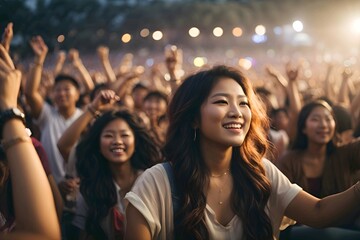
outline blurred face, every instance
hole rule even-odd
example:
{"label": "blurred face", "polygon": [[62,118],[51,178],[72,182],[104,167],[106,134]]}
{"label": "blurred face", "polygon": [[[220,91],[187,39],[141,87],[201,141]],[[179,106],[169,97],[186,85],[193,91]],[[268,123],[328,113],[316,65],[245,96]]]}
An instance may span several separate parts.
{"label": "blurred face", "polygon": [[272,120],[274,127],[279,130],[283,130],[287,129],[289,120],[289,118],[285,112],[281,111],[276,113]]}
{"label": "blurred face", "polygon": [[148,91],[148,90],[143,88],[139,88],[134,91],[133,90],[132,96],[134,100],[135,108],[140,109],[142,109],[143,104],[143,100],[146,95],[147,95]]}
{"label": "blurred face", "polygon": [[79,97],[79,92],[75,86],[69,81],[65,80],[59,82],[54,86],[54,90],[53,95],[56,106],[60,108],[67,108],[76,106],[76,102],[78,101]]}
{"label": "blurred face", "polygon": [[318,106],[313,109],[306,120],[305,127],[302,132],[308,137],[308,143],[322,144],[326,144],[331,141],[334,135],[335,129],[335,121],[330,111],[325,108],[321,106]]}
{"label": "blurred face", "polygon": [[135,150],[135,137],[133,132],[127,123],[127,122],[121,119],[117,119],[110,122],[103,130],[100,137],[100,151],[103,156],[112,164],[119,164],[127,162],[133,154]]}
{"label": "blurred face", "polygon": [[202,105],[201,110],[201,118],[199,127],[200,131],[200,143],[204,146],[221,145],[226,147],[237,146],[241,146],[250,127],[250,123],[252,115],[248,104],[248,100],[242,88],[235,80],[228,78],[222,78],[214,86],[208,97]]}
{"label": "blurred face", "polygon": [[167,104],[165,100],[161,98],[157,97],[152,97],[144,101],[143,107],[145,112],[149,117],[150,118],[157,118],[165,114],[167,110]]}

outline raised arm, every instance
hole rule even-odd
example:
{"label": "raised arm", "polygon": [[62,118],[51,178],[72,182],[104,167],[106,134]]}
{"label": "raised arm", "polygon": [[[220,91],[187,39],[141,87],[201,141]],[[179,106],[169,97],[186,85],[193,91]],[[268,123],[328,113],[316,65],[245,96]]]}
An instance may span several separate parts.
{"label": "raised arm", "polygon": [[[287,94],[289,99],[290,104],[288,114],[289,112],[289,121],[290,123],[294,123],[297,121],[298,115],[300,111],[302,106],[302,102],[300,94],[298,88],[296,80],[298,76],[299,68],[291,68],[289,64],[287,64],[286,69],[288,80]],[[289,136],[290,140],[295,138],[296,130],[296,124],[289,124],[288,130],[287,132]]]}
{"label": "raised arm", "polygon": [[111,65],[109,58],[109,48],[104,46],[100,46],[99,48],[98,46],[97,52],[102,66],[105,72],[105,74],[107,78],[107,82],[112,82],[116,81],[116,76],[114,71]]}
{"label": "raised arm", "polygon": [[[60,239],[60,230],[55,209],[53,198],[47,178],[35,149],[30,139],[26,134],[24,124],[17,118],[12,118],[4,123],[0,127],[2,131],[2,144],[6,155],[11,176],[16,223],[16,232],[3,235],[0,235],[0,239]],[[0,44],[0,112],[17,106],[17,98],[19,90],[21,78],[21,72],[16,70],[12,61],[4,47]]]}
{"label": "raised arm", "polygon": [[94,89],[94,83],[88,71],[82,62],[82,61],[80,58],[78,50],[74,49],[70,49],[69,54],[69,58],[72,63],[74,67],[79,73],[83,84],[82,85],[84,88],[84,92],[89,92]]}
{"label": "raised arm", "polygon": [[350,68],[345,68],[342,74],[342,80],[338,95],[338,104],[343,105],[341,106],[347,107],[350,105],[349,92],[349,80],[351,77],[353,73]]}
{"label": "raised arm", "polygon": [[66,57],[66,55],[65,51],[59,51],[57,54],[57,56],[54,69],[53,74],[55,76],[56,76],[62,71]]}
{"label": "raised arm", "polygon": [[78,140],[83,132],[85,131],[88,124],[92,121],[94,117],[98,117],[98,114],[112,108],[114,103],[119,100],[119,98],[114,91],[110,90],[102,90],[94,99],[88,106],[86,111],[76,120],[69,126],[58,141],[57,144],[58,148],[64,159],[67,162],[71,150]]}
{"label": "raised arm", "polygon": [[351,216],[352,213],[360,210],[360,181],[353,186],[344,192],[343,192],[320,199],[312,196],[304,191],[302,191],[294,198],[285,211],[285,215],[303,224],[313,227],[319,228],[339,225],[345,220],[347,216]]}
{"label": "raised arm", "polygon": [[11,22],[7,24],[7,27],[6,27],[2,36],[2,40],[1,43],[7,52],[9,52],[10,48],[10,45],[13,38],[13,23]]}
{"label": "raised arm", "polygon": [[168,72],[170,76],[170,80],[169,81],[171,89],[171,92],[174,93],[179,86],[181,82],[181,81],[177,73],[182,67],[182,51],[175,46],[171,46],[171,47],[165,49],[165,61]]}
{"label": "raised arm", "polygon": [[37,118],[39,117],[44,103],[44,100],[39,91],[39,87],[42,73],[43,69],[43,65],[48,51],[48,48],[43,40],[40,36],[36,36],[31,39],[30,44],[32,48],[35,55],[34,59],[34,63],[30,71],[29,77],[26,83],[25,88],[25,92],[26,98],[30,106],[31,110],[32,117]]}

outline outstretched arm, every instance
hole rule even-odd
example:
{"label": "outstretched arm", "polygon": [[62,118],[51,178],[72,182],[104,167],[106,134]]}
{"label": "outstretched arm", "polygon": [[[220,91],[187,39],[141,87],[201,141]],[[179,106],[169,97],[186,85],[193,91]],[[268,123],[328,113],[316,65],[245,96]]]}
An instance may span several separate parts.
{"label": "outstretched arm", "polygon": [[[26,134],[24,124],[18,119],[7,120],[4,125],[0,126],[2,130],[2,143],[7,159],[11,174],[16,223],[16,231],[5,235],[1,235],[1,239],[60,239],[60,231],[51,190],[41,163],[33,145],[30,139]],[[0,111],[16,107],[21,78],[21,72],[16,70],[12,61],[5,48],[0,44]]]}
{"label": "outstretched arm", "polygon": [[360,211],[360,181],[353,186],[347,190],[343,192],[320,199],[316,198],[302,190],[292,201],[288,206],[285,212],[285,215],[303,224],[313,227],[319,228],[337,225],[339,224],[355,211]]}

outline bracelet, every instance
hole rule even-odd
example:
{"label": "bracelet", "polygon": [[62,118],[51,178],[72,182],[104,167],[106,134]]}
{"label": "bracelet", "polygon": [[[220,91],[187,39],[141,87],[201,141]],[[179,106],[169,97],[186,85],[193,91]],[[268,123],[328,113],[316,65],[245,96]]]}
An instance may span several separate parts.
{"label": "bracelet", "polygon": [[31,142],[31,138],[28,136],[20,136],[22,137],[17,137],[7,140],[3,140],[1,141],[1,145],[4,151],[5,151],[14,146],[20,143],[27,142]]}
{"label": "bracelet", "polygon": [[99,118],[101,114],[100,111],[96,110],[90,103],[87,107],[87,109],[95,118]]}
{"label": "bracelet", "polygon": [[353,187],[354,191],[354,192],[358,199],[360,200],[360,181],[359,180],[356,184],[355,183]]}

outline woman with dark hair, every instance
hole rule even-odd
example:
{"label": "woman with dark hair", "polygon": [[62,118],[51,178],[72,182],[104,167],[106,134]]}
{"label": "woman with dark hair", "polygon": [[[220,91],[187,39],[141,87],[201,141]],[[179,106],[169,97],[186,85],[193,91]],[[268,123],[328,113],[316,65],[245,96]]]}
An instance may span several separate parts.
{"label": "woman with dark hair", "polygon": [[[355,141],[345,144],[338,142],[335,136],[337,129],[337,119],[331,106],[326,102],[322,100],[317,100],[307,104],[301,109],[298,120],[296,137],[291,149],[279,161],[279,169],[288,177],[290,181],[299,185],[306,191],[317,197],[325,197],[329,195],[341,192],[349,188],[360,179],[360,141]],[[346,224],[353,228],[357,227],[354,221],[355,215],[359,216],[359,211],[354,211],[349,217],[349,222]],[[356,236],[360,238],[360,231]]]}
{"label": "woman with dark hair", "polygon": [[160,151],[148,134],[145,127],[140,120],[134,115],[125,110],[105,112],[101,117],[96,120],[89,130],[87,134],[79,143],[76,150],[77,160],[76,166],[80,182],[80,190],[82,197],[78,200],[77,215],[72,223],[84,231],[83,238],[91,237],[98,239],[119,239],[123,237],[123,216],[125,208],[124,198],[125,194],[129,191],[137,178],[145,169],[161,161],[161,156]]}
{"label": "woman with dark hair", "polygon": [[[272,239],[278,236],[283,215],[313,226],[324,226],[343,216],[357,208],[360,197],[360,183],[342,194],[320,200],[304,192],[296,184],[292,184],[271,162],[263,158],[268,146],[266,135],[269,125],[264,111],[255,95],[248,79],[240,72],[235,69],[224,66],[217,67],[189,76],[176,91],[169,106],[169,124],[164,152],[168,163],[159,164],[145,171],[125,198],[129,201],[126,211],[126,239]],[[173,179],[169,178],[172,172]],[[170,166],[170,171],[165,170]],[[340,202],[343,206],[339,207]]]}

